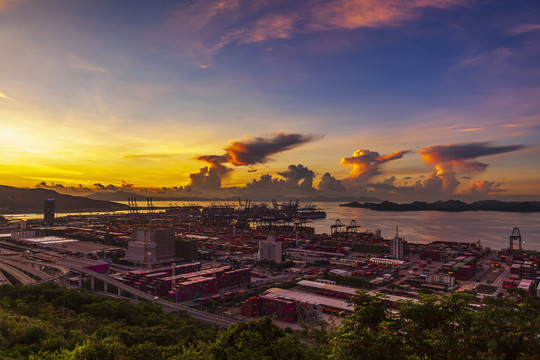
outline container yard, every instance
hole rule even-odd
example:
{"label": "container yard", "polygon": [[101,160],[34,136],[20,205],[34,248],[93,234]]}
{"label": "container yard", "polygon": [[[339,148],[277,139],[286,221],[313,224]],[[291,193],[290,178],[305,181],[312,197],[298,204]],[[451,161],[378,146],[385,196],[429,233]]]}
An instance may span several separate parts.
{"label": "container yard", "polygon": [[[540,257],[538,252],[510,248],[495,252],[476,243],[437,241],[427,244],[403,243],[402,255],[393,252],[395,245],[392,239],[384,239],[379,232],[357,232],[359,225],[334,223],[329,234],[318,234],[304,222],[287,218],[290,203],[285,207],[278,205],[271,208],[252,204],[201,207],[197,206],[176,207],[161,213],[133,213],[121,215],[97,215],[85,220],[80,217],[65,218],[65,225],[45,229],[20,229],[17,234],[33,234],[36,240],[12,242],[18,248],[30,248],[43,262],[76,253],[82,261],[75,265],[105,273],[115,271],[109,276],[120,279],[127,285],[157,297],[213,311],[216,304],[227,304],[227,315],[250,318],[265,315],[271,315],[289,325],[299,320],[318,319],[322,314],[347,315],[351,310],[347,302],[359,288],[368,289],[368,294],[385,293],[387,305],[393,307],[399,300],[416,301],[420,293],[444,294],[450,291],[468,290],[480,297],[500,295],[500,290],[517,288],[531,294],[537,293],[539,279],[537,269]],[[160,251],[157,237],[134,237],[134,229],[145,229],[147,234],[166,229],[168,242],[183,246],[164,246]],[[141,252],[139,262],[130,262],[130,257],[121,255],[136,243]],[[88,260],[99,256],[110,263],[91,264]],[[180,258],[197,259],[185,264]],[[167,261],[157,259],[159,251]]]}
{"label": "container yard", "polygon": [[196,298],[212,296],[222,290],[247,285],[251,279],[251,269],[247,268],[234,269],[230,266],[223,266],[201,270],[201,262],[194,263],[178,265],[171,267],[149,270],[139,270],[129,271],[123,278],[123,282],[140,290],[159,296],[169,295],[176,302],[190,301]]}

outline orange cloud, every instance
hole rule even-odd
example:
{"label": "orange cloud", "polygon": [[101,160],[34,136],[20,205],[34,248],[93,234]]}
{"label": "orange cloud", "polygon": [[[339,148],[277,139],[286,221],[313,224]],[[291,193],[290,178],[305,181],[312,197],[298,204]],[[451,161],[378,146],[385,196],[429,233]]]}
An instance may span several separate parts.
{"label": "orange cloud", "polygon": [[289,39],[295,34],[301,34],[338,29],[355,29],[365,27],[378,28],[383,27],[398,26],[421,16],[421,10],[427,8],[446,9],[467,4],[472,0],[336,0],[313,0],[302,2],[287,0],[232,0],[226,1],[209,0],[181,3],[177,6],[158,34],[159,41],[164,41],[174,45],[189,55],[211,56],[230,43],[243,44],[260,42],[271,39]]}
{"label": "orange cloud", "polygon": [[[226,153],[222,155],[201,155],[196,157],[197,160],[203,161],[210,165],[200,169],[198,173],[190,174],[190,181],[189,190],[202,191],[219,191],[221,188],[221,179],[229,175],[233,170],[223,164],[229,164],[236,166],[252,165],[260,163],[264,163],[269,160],[269,156],[292,149],[310,141],[320,138],[320,136],[297,134],[291,134],[277,133],[273,137],[267,138],[258,137],[241,141],[233,141],[229,147],[225,148]],[[295,174],[304,169],[291,169],[290,167],[289,171],[296,170]],[[312,179],[306,183],[311,188]]]}
{"label": "orange cloud", "polygon": [[494,192],[504,192],[507,190],[500,189],[501,183],[497,183],[485,180],[480,180],[478,181],[473,181],[469,184],[468,188],[463,191],[464,194],[471,195],[488,195]]}
{"label": "orange cloud", "polygon": [[12,2],[12,0],[0,0],[0,11],[5,8],[8,4]]}
{"label": "orange cloud", "polygon": [[279,133],[270,138],[264,138],[258,137],[248,140],[232,142],[230,146],[225,149],[229,158],[229,163],[236,166],[249,165],[266,162],[271,155],[292,149],[303,144],[320,138],[320,136],[297,134],[287,134]]}
{"label": "orange cloud", "polygon": [[340,28],[353,29],[364,27],[378,27],[399,26],[404,22],[414,19],[419,16],[417,11],[419,8],[430,7],[444,9],[463,4],[467,2],[462,0],[410,0],[406,1],[398,0],[340,0],[336,1],[323,1],[312,7],[310,28],[319,30],[340,29]]}
{"label": "orange cloud", "polygon": [[488,165],[477,161],[476,157],[486,156],[515,151],[525,148],[525,145],[494,146],[490,146],[490,143],[470,143],[466,144],[454,144],[425,147],[418,151],[425,163],[435,168],[437,173],[433,174],[443,180],[443,190],[451,193],[460,183],[456,178],[456,172],[465,172],[467,173],[484,171]]}
{"label": "orange cloud", "polygon": [[350,180],[351,179],[366,181],[378,174],[380,174],[380,165],[389,161],[402,158],[404,155],[411,151],[405,150],[396,151],[386,155],[381,155],[377,152],[372,151],[365,149],[360,149],[354,152],[353,157],[345,157],[341,159],[340,164],[344,166],[352,166],[352,169],[349,175]]}

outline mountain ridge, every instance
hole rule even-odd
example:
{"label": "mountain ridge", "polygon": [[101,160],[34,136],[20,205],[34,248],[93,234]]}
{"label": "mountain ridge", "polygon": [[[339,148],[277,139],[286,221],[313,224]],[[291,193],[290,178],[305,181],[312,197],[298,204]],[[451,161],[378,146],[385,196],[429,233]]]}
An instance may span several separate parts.
{"label": "mountain ridge", "polygon": [[55,199],[55,208],[56,212],[85,211],[104,211],[114,209],[129,209],[127,205],[106,201],[90,199],[86,197],[61,194],[53,190],[36,188],[32,189],[13,187],[4,185],[0,185],[0,213],[35,212],[39,213],[43,212],[44,200],[49,199]]}
{"label": "mountain ridge", "polygon": [[373,203],[369,202],[361,203],[356,201],[339,205],[345,207],[349,207],[364,208],[377,211],[439,211],[452,212],[475,211],[490,211],[513,212],[540,212],[540,202],[536,201],[522,202],[507,202],[495,200],[486,200],[473,202],[468,204],[458,200],[449,200],[447,201],[438,201],[430,203],[418,201],[405,204],[401,204],[388,201],[384,201],[379,203]]}

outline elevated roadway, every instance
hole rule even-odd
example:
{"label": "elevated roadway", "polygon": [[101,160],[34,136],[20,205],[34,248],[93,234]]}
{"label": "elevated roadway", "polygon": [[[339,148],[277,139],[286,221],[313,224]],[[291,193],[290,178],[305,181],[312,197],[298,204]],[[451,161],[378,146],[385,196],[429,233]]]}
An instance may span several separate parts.
{"label": "elevated roadway", "polygon": [[1,262],[0,263],[0,270],[4,271],[4,272],[8,273],[20,283],[20,284],[25,285],[30,285],[34,283],[36,281],[21,271],[5,263]]}
{"label": "elevated roadway", "polygon": [[[215,325],[216,326],[224,328],[239,321],[199,310],[159,298],[147,293],[134,288],[114,279],[102,274],[82,268],[76,267],[70,267],[71,271],[89,275],[95,279],[98,279],[109,285],[116,287],[120,296],[122,291],[135,297],[149,301],[159,305],[166,310],[180,311],[197,320]],[[110,294],[116,297],[118,295]]]}
{"label": "elevated roadway", "polygon": [[[25,283],[22,285],[37,285],[48,282],[52,282],[62,277],[69,275],[69,269],[65,267],[53,264],[37,261],[26,259],[28,258],[14,257],[0,257],[0,265],[5,265],[14,270],[17,270],[28,278],[24,271],[39,278],[41,280],[34,280],[30,283]],[[11,274],[13,272],[7,271]]]}
{"label": "elevated roadway", "polygon": [[21,271],[34,276],[41,280],[49,279],[52,275],[48,273],[40,270],[40,269],[25,264],[19,261],[10,259],[6,259],[0,258],[0,262],[2,262],[16,268]]}
{"label": "elevated roadway", "polygon": [[1,271],[0,274],[0,286],[3,285],[11,285],[11,283],[9,281]]}

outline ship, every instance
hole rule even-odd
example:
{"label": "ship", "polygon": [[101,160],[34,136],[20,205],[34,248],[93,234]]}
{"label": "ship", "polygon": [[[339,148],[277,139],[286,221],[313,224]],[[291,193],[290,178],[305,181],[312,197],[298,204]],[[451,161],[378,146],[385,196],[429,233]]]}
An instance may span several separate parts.
{"label": "ship", "polygon": [[322,209],[314,205],[308,205],[300,209],[299,207],[297,210],[297,216],[301,219],[317,219],[326,218],[327,216],[326,212]]}

